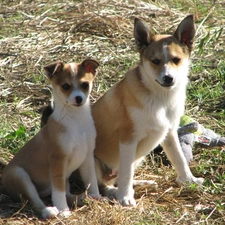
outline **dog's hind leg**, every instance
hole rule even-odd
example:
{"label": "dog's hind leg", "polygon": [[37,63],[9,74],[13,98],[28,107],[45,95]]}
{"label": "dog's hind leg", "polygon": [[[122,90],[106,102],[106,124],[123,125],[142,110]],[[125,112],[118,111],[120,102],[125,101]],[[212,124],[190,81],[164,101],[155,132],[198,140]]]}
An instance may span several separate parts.
{"label": "dog's hind leg", "polygon": [[57,208],[55,207],[46,207],[44,203],[40,198],[36,188],[30,178],[30,177],[24,169],[19,167],[14,167],[16,168],[11,168],[11,170],[7,171],[5,179],[3,179],[4,185],[4,187],[9,195],[15,199],[19,199],[21,197],[30,202],[37,210],[42,212],[41,213],[43,218],[54,218],[59,212]]}
{"label": "dog's hind leg", "polygon": [[186,183],[184,182],[193,183],[202,184],[204,180],[203,178],[197,178],[193,176],[191,172],[183,152],[180,145],[177,133],[177,130],[175,130],[169,132],[165,140],[162,144],[164,150],[167,156],[175,168],[176,171],[178,175],[177,180],[178,183]]}

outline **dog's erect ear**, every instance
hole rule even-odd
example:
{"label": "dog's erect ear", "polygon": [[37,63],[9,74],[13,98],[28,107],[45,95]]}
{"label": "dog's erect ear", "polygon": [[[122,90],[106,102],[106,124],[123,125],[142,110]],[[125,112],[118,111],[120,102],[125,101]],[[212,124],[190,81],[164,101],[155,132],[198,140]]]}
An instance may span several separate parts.
{"label": "dog's erect ear", "polygon": [[80,64],[83,66],[84,66],[86,72],[88,73],[92,73],[94,75],[96,74],[96,70],[99,65],[99,63],[97,61],[89,59],[85,60]]}
{"label": "dog's erect ear", "polygon": [[50,79],[52,79],[53,76],[57,73],[62,71],[64,64],[61,62],[55,62],[57,63],[53,63],[48,65],[44,67],[44,69],[46,72],[47,77]]}
{"label": "dog's erect ear", "polygon": [[192,50],[193,46],[194,39],[195,33],[195,27],[193,15],[189,15],[182,21],[181,22],[178,27],[173,36],[181,43],[186,45],[189,49],[190,50]]}
{"label": "dog's erect ear", "polygon": [[135,17],[134,26],[134,35],[136,43],[136,44],[138,51],[141,51],[143,48],[144,47],[148,46],[151,40],[153,35],[150,30],[148,26],[143,22],[140,19],[136,18]]}

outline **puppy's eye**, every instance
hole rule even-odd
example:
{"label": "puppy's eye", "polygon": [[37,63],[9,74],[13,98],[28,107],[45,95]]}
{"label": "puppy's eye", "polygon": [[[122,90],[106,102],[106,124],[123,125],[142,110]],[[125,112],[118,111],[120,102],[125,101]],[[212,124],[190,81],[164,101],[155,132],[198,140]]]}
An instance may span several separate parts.
{"label": "puppy's eye", "polygon": [[160,64],[160,60],[158,59],[155,59],[151,60],[152,63],[156,65],[159,65]]}
{"label": "puppy's eye", "polygon": [[84,90],[88,89],[89,85],[89,83],[87,82],[83,82],[81,85],[81,86]]}
{"label": "puppy's eye", "polygon": [[66,83],[61,86],[63,89],[64,90],[66,91],[70,89],[72,87],[68,84]]}
{"label": "puppy's eye", "polygon": [[176,57],[172,59],[173,63],[177,65],[180,61],[180,59]]}

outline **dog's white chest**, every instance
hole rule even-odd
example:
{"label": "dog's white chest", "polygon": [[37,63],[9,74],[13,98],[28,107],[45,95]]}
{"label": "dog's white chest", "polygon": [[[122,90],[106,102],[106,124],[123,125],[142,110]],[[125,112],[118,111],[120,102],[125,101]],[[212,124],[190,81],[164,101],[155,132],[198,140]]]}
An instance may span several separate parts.
{"label": "dog's white chest", "polygon": [[61,146],[62,149],[66,156],[67,160],[67,162],[66,173],[68,177],[75,169],[79,168],[86,158],[88,153],[94,151],[95,144],[96,132],[92,118],[88,119],[90,120],[82,122],[82,121],[77,122],[75,119],[75,121],[71,120],[68,125],[68,121],[67,123],[67,127],[65,131],[58,137],[58,141]]}
{"label": "dog's white chest", "polygon": [[144,133],[148,133],[150,131],[154,130],[159,132],[165,129],[168,129],[171,125],[171,121],[168,114],[167,109],[163,107],[161,107],[156,103],[154,102],[148,106],[141,109],[135,108],[131,109],[131,115],[133,123],[134,123],[135,131],[139,133],[140,134],[144,132]]}
{"label": "dog's white chest", "polygon": [[[182,112],[183,111],[176,107],[176,105],[170,106],[163,100],[160,103],[160,99],[153,99],[148,102],[143,108],[131,108],[130,111],[134,129],[134,133],[139,143],[136,157],[139,158],[139,157],[148,154],[146,153],[155,148],[158,144],[162,143],[170,129],[176,129],[178,122]],[[180,108],[182,109],[182,105]]]}

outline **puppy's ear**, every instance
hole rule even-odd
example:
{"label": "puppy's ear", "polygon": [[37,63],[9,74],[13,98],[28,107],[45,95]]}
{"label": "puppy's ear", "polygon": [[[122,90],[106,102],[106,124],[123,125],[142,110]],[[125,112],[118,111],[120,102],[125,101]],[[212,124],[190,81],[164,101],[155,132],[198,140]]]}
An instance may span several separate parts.
{"label": "puppy's ear", "polygon": [[94,75],[96,74],[96,70],[99,65],[99,63],[97,61],[89,59],[85,60],[80,64],[86,69],[84,70],[88,73],[92,73]]}
{"label": "puppy's ear", "polygon": [[53,63],[48,65],[44,67],[44,69],[46,72],[47,77],[51,80],[53,76],[57,73],[62,71],[63,70],[64,64],[61,62],[55,62],[57,63]]}
{"label": "puppy's ear", "polygon": [[139,52],[144,48],[142,47],[147,47],[150,43],[153,36],[154,36],[153,34],[145,23],[140,20],[141,19],[135,18],[134,25],[134,35],[137,48],[137,49]]}
{"label": "puppy's ear", "polygon": [[189,49],[191,51],[193,47],[194,38],[195,34],[195,27],[193,15],[190,15],[181,21],[181,22],[178,27],[173,36],[182,44],[185,44]]}

